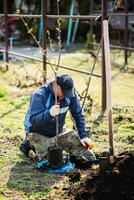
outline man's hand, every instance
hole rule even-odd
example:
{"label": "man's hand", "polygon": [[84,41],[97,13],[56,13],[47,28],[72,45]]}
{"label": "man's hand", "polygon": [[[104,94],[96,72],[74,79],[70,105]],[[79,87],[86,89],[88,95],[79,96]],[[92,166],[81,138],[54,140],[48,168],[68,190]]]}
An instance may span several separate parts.
{"label": "man's hand", "polygon": [[55,105],[51,107],[50,111],[50,115],[54,117],[58,115],[59,115],[60,111],[60,105]]}
{"label": "man's hand", "polygon": [[87,138],[84,138],[80,140],[83,146],[88,147],[86,148],[92,149],[94,145],[93,144],[90,138],[86,137]]}

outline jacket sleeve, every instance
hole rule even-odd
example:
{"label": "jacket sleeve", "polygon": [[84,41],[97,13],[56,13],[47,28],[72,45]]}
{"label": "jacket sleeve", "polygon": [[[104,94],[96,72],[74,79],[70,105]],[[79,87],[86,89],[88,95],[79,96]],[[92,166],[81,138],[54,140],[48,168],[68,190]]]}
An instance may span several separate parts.
{"label": "jacket sleeve", "polygon": [[30,123],[31,123],[33,127],[38,127],[42,128],[45,124],[52,120],[53,118],[50,114],[49,109],[48,111],[45,107],[45,99],[40,95],[35,93],[35,94],[32,95],[30,103],[30,108],[29,112],[30,118],[29,116]]}
{"label": "jacket sleeve", "polygon": [[70,107],[69,105],[71,113],[71,114],[75,122],[79,137],[81,139],[88,137],[87,134],[85,127],[85,122],[84,115],[82,113],[82,109],[79,101],[77,96],[76,95],[75,93],[75,97],[72,97],[70,103]]}

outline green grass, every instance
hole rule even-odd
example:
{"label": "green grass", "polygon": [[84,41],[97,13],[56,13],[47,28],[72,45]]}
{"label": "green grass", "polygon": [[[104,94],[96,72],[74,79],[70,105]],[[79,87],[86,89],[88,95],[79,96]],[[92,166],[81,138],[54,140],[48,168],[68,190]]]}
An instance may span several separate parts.
{"label": "green grass", "polygon": [[4,87],[0,87],[0,98],[1,98],[5,97],[7,93],[7,89]]}
{"label": "green grass", "polygon": [[[42,173],[35,168],[35,162],[27,158],[25,158],[20,154],[18,149],[24,135],[23,124],[24,119],[27,109],[31,92],[38,86],[35,86],[24,88],[24,84],[31,84],[35,83],[35,73],[39,82],[40,78],[40,70],[42,66],[36,63],[26,62],[23,66],[21,62],[19,63],[10,63],[10,67],[8,72],[0,72],[0,167],[1,171],[0,176],[0,200],[10,200],[17,199],[21,200],[38,199],[43,199],[51,190],[53,185],[59,182],[63,177],[55,175]],[[112,93],[114,110],[113,108],[113,117],[114,145],[116,154],[128,150],[134,150],[134,98],[133,75],[132,71],[124,71],[114,63],[112,66]],[[85,111],[86,122],[90,130],[95,146],[94,151],[98,154],[108,150],[108,129],[107,116],[106,112],[102,118],[100,114],[101,96],[101,79],[97,78],[92,78],[90,87],[89,94],[93,101],[93,106],[89,108],[90,100],[86,101]],[[61,64],[76,68],[90,71],[92,66],[93,58],[88,55],[85,55],[73,58],[61,58]],[[74,72],[59,69],[59,73],[69,73],[74,79],[76,88],[80,93],[85,89],[88,76]],[[116,57],[119,64],[123,63],[121,52],[118,56],[116,51],[114,56],[112,54],[112,59]],[[72,121],[68,113],[66,125],[72,129]],[[101,64],[99,60],[95,70],[96,73],[101,73]],[[49,80],[53,78],[52,70],[48,66],[48,76]],[[134,65],[133,53],[130,58],[128,67]]]}

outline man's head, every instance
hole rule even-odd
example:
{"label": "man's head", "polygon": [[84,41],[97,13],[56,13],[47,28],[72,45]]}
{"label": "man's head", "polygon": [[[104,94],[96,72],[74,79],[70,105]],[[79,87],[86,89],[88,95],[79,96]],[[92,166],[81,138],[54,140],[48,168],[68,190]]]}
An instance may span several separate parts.
{"label": "man's head", "polygon": [[56,84],[53,84],[53,89],[55,93],[56,91],[57,95],[58,96],[62,99],[65,97],[74,97],[74,91],[73,86],[74,88],[74,83],[72,79],[69,75],[59,75],[61,76],[57,76],[57,80]]}

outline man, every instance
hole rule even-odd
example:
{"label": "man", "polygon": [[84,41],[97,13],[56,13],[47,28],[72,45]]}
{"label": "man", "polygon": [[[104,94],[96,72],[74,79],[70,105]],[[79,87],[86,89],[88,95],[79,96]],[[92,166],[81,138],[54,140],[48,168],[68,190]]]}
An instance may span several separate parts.
{"label": "man", "polygon": [[[56,116],[58,116],[58,145],[72,156],[76,157],[79,160],[84,160],[88,161],[91,160],[95,160],[95,156],[91,149],[92,149],[93,145],[91,141],[88,137],[87,131],[86,130],[84,117],[82,113],[82,109],[76,94],[74,90],[74,85],[73,81],[71,77],[67,75],[61,75],[57,76],[57,80],[43,85],[32,94],[27,114],[24,123],[25,127],[26,137],[20,146],[20,151],[27,155],[31,149],[36,153],[39,159],[42,159],[47,156],[47,151],[49,146],[55,142],[56,130]],[[76,125],[77,131],[64,129],[65,120],[68,109],[70,111],[73,119]],[[55,106],[55,98],[57,98],[57,103]]]}

